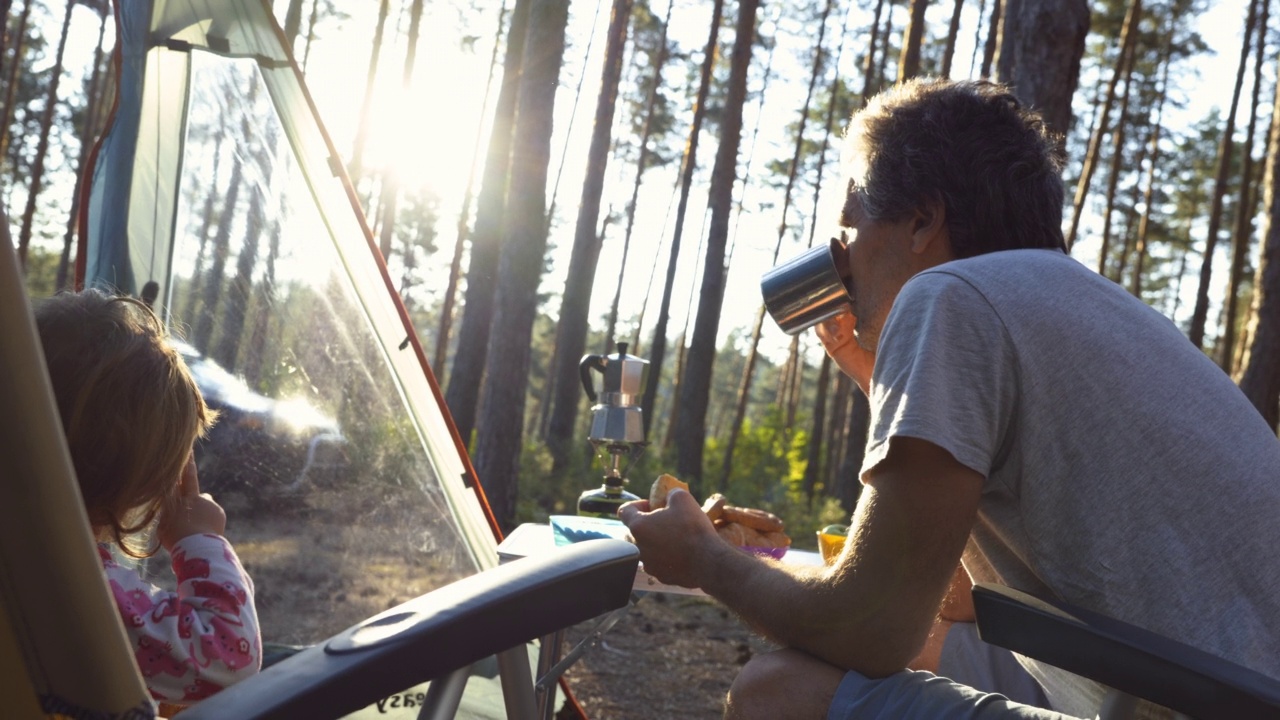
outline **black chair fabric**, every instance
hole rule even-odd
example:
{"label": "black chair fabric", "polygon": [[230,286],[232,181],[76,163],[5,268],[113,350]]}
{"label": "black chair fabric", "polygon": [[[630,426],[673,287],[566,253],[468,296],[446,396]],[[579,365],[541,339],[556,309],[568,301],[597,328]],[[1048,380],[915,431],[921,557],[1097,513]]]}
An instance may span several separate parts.
{"label": "black chair fabric", "polygon": [[988,642],[1196,718],[1266,718],[1273,720],[1280,718],[1280,681],[1150,631],[1059,601],[1047,601],[1007,587],[981,583],[974,587],[973,596],[980,638]]}

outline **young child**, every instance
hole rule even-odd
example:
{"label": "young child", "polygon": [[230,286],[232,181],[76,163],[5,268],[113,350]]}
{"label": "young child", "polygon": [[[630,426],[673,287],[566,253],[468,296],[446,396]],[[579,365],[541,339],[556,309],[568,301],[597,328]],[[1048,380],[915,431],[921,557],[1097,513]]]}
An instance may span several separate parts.
{"label": "young child", "polygon": [[[144,303],[90,290],[76,294],[61,294],[36,305],[35,316],[61,420],[105,574],[149,690],[155,699],[187,705],[257,672],[261,665],[261,642],[251,580],[223,534],[226,513],[208,494],[200,494],[192,448],[215,419],[179,354],[169,344],[164,326]],[[156,553],[157,543],[170,553],[179,591],[171,593],[145,582],[134,568],[116,562],[109,548],[114,544],[125,555],[139,559]],[[155,524],[154,541],[145,532]]]}

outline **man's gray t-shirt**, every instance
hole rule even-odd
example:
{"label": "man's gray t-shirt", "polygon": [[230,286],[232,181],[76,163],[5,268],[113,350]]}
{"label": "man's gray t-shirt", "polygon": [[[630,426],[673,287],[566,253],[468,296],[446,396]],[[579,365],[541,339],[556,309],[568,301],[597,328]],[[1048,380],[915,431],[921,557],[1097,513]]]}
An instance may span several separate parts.
{"label": "man's gray t-shirt", "polygon": [[[1065,254],[1048,250],[1012,250],[951,262],[916,275],[902,288],[883,330],[871,385],[872,427],[862,473],[884,460],[892,436],[928,439],[986,478],[978,516],[963,561],[976,581],[997,582],[1041,596],[1056,597],[1170,637],[1280,679],[1280,441],[1232,381],[1163,316]],[[1023,660],[1042,683],[1056,711],[1092,715],[1095,689],[1073,676]]]}

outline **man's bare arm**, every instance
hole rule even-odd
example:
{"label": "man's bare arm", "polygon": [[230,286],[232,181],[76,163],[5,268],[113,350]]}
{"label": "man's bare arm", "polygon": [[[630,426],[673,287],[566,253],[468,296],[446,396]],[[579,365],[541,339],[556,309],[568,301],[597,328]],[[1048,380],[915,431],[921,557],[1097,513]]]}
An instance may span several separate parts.
{"label": "man's bare arm", "polygon": [[[699,585],[762,632],[785,645],[805,651],[829,663],[877,678],[902,669],[919,653],[950,584],[976,513],[983,477],[958,463],[950,454],[929,442],[908,438],[894,438],[887,458],[873,470],[856,512],[849,541],[836,566],[820,571],[761,561],[720,542],[709,528],[699,530],[683,544],[683,558],[657,547],[646,556],[647,539],[663,533],[659,544],[668,544],[673,535],[644,526],[660,512],[639,519],[636,512],[623,514],[640,544],[645,565],[662,580],[664,571],[681,584]],[[676,510],[683,513],[697,507],[691,498],[682,498]]]}

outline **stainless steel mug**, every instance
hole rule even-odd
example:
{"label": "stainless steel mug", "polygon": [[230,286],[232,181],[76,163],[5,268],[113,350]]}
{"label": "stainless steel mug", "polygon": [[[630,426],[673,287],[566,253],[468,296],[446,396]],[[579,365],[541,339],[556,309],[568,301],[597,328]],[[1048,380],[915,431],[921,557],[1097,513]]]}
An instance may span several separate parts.
{"label": "stainless steel mug", "polygon": [[795,335],[851,307],[853,299],[848,286],[850,274],[845,246],[834,237],[828,244],[814,247],[765,273],[761,280],[761,289],[767,311],[779,327],[788,334]]}

